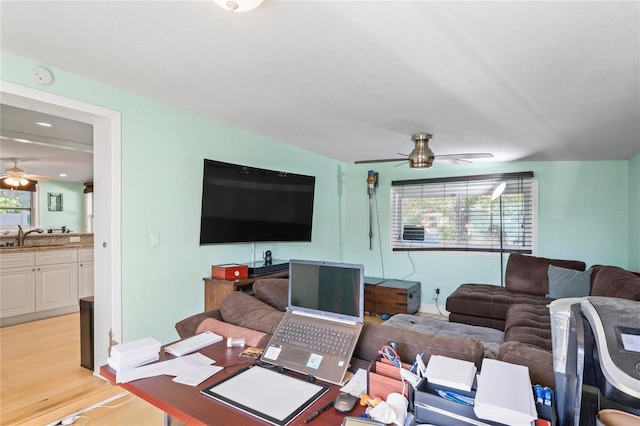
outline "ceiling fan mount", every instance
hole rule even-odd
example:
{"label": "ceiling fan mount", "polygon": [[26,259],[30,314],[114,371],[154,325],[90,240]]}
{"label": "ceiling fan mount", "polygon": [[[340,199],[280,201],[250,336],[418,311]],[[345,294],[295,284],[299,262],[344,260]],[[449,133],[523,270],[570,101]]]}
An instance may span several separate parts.
{"label": "ceiling fan mount", "polygon": [[428,145],[429,141],[434,137],[430,134],[426,133],[416,133],[411,136],[411,140],[414,142],[415,146],[409,155],[398,153],[406,158],[381,159],[377,160],[364,160],[356,161],[355,164],[408,161],[410,168],[416,168],[420,169],[432,167],[434,161],[442,161],[451,162],[455,164],[466,164],[470,163],[469,159],[490,158],[494,156],[489,153],[468,153],[441,155],[435,155]]}

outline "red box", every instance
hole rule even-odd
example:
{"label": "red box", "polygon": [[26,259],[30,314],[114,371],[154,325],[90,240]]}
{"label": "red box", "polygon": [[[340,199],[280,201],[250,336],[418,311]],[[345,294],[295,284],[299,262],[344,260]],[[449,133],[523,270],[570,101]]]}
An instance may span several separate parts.
{"label": "red box", "polygon": [[212,277],[218,279],[230,280],[234,280],[248,277],[248,265],[230,264],[224,264],[222,265],[212,265]]}

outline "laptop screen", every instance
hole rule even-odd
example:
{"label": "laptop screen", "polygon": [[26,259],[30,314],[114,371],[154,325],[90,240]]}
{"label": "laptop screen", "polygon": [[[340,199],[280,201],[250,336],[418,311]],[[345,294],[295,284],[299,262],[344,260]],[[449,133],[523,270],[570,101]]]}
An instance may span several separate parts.
{"label": "laptop screen", "polygon": [[334,318],[357,322],[363,322],[364,314],[364,270],[363,265],[303,260],[289,260],[289,309]]}

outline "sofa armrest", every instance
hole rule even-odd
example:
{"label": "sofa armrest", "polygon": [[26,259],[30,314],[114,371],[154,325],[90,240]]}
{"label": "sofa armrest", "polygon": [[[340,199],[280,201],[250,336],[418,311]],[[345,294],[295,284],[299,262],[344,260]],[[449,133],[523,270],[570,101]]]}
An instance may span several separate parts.
{"label": "sofa armrest", "polygon": [[222,320],[221,314],[219,309],[212,310],[196,314],[186,318],[180,321],[175,324],[175,328],[180,338],[183,339],[194,335],[196,330],[201,322],[208,318],[214,318],[212,319]]}
{"label": "sofa armrest", "polygon": [[499,355],[499,360],[506,362],[525,366],[529,368],[530,378],[533,385],[538,384],[552,388],[555,388],[555,379],[553,365],[553,357],[552,353],[520,342],[509,341],[504,343],[500,346]]}

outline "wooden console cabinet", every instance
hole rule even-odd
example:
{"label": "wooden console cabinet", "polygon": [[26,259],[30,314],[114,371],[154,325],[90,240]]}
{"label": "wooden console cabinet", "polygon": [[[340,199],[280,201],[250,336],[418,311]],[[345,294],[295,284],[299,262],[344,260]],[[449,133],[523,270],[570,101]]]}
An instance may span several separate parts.
{"label": "wooden console cabinet", "polygon": [[399,313],[412,314],[418,311],[420,304],[421,286],[420,282],[414,281],[392,280],[394,279],[385,280],[381,278],[365,277],[365,311],[372,313],[376,313],[393,315]]}
{"label": "wooden console cabinet", "polygon": [[289,270],[288,270],[253,277],[249,277],[235,280],[225,280],[208,277],[203,278],[205,283],[204,304],[204,310],[207,311],[218,308],[223,298],[233,292],[238,291],[251,292],[253,283],[258,279],[271,278],[283,278],[288,277]]}

